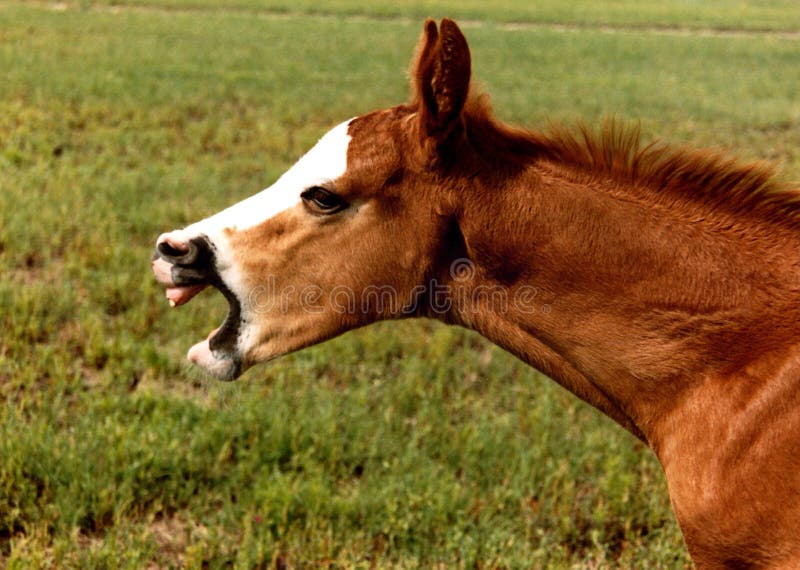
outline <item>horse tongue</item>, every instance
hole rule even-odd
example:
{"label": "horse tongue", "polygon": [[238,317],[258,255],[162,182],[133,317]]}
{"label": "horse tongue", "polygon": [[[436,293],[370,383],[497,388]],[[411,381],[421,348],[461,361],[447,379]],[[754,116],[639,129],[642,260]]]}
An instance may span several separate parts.
{"label": "horse tongue", "polygon": [[166,295],[171,307],[179,306],[187,302],[201,291],[208,285],[205,284],[198,284],[200,285],[195,285],[179,287],[168,287],[166,290]]}

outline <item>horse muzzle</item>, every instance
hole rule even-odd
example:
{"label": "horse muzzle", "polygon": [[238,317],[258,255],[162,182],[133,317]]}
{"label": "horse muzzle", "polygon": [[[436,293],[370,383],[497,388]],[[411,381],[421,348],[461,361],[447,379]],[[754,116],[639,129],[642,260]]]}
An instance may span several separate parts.
{"label": "horse muzzle", "polygon": [[217,249],[207,236],[201,235],[188,239],[179,231],[161,235],[158,239],[152,258],[152,269],[157,281],[166,288],[166,296],[172,308],[185,304],[209,285],[219,290],[229,303],[228,315],[220,326],[209,334],[205,340],[193,346],[186,355],[188,359],[220,380],[232,380],[238,377],[244,369],[239,342],[241,322],[241,304],[237,296],[224,281],[217,267]]}

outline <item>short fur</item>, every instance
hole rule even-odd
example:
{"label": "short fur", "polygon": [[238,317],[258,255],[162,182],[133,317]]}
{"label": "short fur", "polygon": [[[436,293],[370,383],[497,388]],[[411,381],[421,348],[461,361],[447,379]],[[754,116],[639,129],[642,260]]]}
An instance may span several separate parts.
{"label": "short fur", "polygon": [[[225,228],[225,243],[209,244],[230,261],[225,270],[239,279],[226,285],[242,307],[236,354],[205,355],[213,368],[225,358],[240,358],[242,369],[382,319],[425,316],[473,329],[543,372],[621,424],[653,449],[664,469],[676,515],[698,568],[800,568],[800,240],[798,192],[776,181],[771,166],[744,163],[720,153],[640,143],[639,131],[608,122],[599,131],[554,127],[547,133],[503,125],[492,116],[487,98],[470,92],[470,55],[466,40],[454,21],[427,22],[411,68],[412,103],[360,116],[349,123],[346,173],[325,186],[351,206],[332,216],[313,215],[301,203],[247,229]],[[185,231],[162,238],[180,253],[189,250]],[[392,303],[380,303],[375,291],[393,293]],[[170,275],[162,258],[156,275]],[[450,296],[446,305],[436,296],[444,290]]]}

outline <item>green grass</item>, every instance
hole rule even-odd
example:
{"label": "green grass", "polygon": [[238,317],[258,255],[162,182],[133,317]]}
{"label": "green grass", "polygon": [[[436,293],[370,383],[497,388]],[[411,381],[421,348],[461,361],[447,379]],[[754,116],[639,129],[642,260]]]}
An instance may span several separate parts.
{"label": "green grass", "polygon": [[449,17],[483,21],[586,26],[602,25],[637,28],[642,27],[729,30],[797,30],[800,25],[800,6],[793,0],[665,0],[661,2],[641,2],[637,0],[539,0],[535,2],[524,0],[500,0],[492,2],[481,0],[398,0],[366,3],[362,0],[328,0],[324,2],[308,0],[79,0],[81,6],[122,6],[149,7],[172,10],[214,9],[219,10],[240,10],[258,13],[296,13],[354,15],[366,15],[382,18],[401,17],[421,19],[428,17]]}
{"label": "green grass", "polygon": [[[252,8],[245,0],[204,9],[204,0],[188,11],[77,8],[64,11],[13,3],[0,5],[0,357],[0,565],[15,568],[267,567],[595,567],[677,568],[689,562],[670,508],[661,470],[650,453],[607,419],[477,335],[427,322],[383,323],[253,370],[237,383],[225,386],[206,379],[183,363],[184,350],[217,324],[226,309],[220,295],[204,294],[189,307],[171,312],[149,272],[149,255],[157,233],[203,217],[267,185],[330,126],[352,115],[400,102],[408,93],[403,74],[420,29],[419,14],[443,4],[401,3],[368,11],[412,16],[408,20],[318,17],[311,2],[282,17],[227,10],[234,4]],[[615,115],[643,120],[644,131],[683,141],[732,147],[747,156],[781,160],[789,177],[800,178],[799,41],[758,33],[744,38],[539,28],[512,31],[489,24],[465,28],[473,48],[476,75],[492,94],[501,117],[529,124]],[[799,21],[795,3],[720,3],[737,9],[712,13],[689,2],[637,4],[647,24],[788,29]],[[575,17],[554,1],[532,16],[522,2],[509,10],[461,1],[450,12],[476,19],[597,23],[587,3],[573,5]],[[326,12],[365,12],[363,5],[345,1],[326,5]],[[605,17],[626,25],[624,3],[614,3]],[[769,24],[745,23],[744,13],[760,14]]]}

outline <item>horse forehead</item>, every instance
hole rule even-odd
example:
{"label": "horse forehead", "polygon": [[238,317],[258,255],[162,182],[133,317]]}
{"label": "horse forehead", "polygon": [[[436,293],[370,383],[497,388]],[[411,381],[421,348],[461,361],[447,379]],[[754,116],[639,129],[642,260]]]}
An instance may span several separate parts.
{"label": "horse forehead", "polygon": [[400,132],[407,126],[404,120],[410,113],[403,107],[393,107],[393,108],[377,110],[350,120],[350,131],[354,145],[363,146],[372,145],[376,142],[393,143],[400,139]]}
{"label": "horse forehead", "polygon": [[321,177],[334,178],[342,175],[347,169],[348,153],[351,141],[350,126],[352,119],[341,123],[329,131],[286,173],[302,177],[315,174]]}
{"label": "horse forehead", "polygon": [[397,168],[402,161],[404,150],[403,141],[407,138],[404,133],[404,123],[398,110],[393,108],[377,111],[352,119],[349,126],[348,171],[346,178],[364,178],[369,181],[380,178]]}

